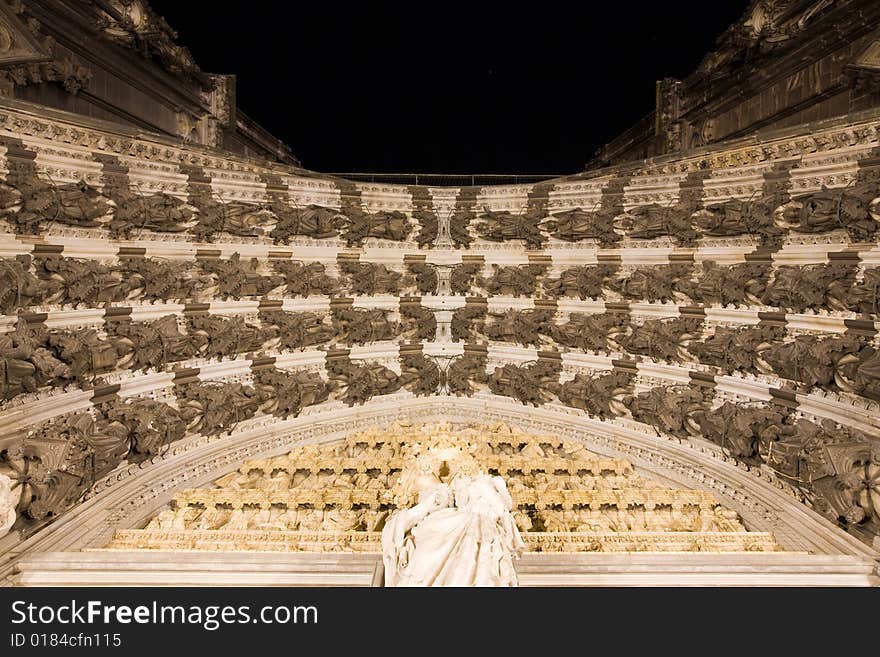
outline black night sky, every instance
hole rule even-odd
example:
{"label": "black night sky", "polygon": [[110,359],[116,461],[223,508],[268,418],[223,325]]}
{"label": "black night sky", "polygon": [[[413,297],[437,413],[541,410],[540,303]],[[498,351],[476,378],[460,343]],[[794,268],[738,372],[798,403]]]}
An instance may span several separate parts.
{"label": "black night sky", "polygon": [[307,168],[328,172],[401,172],[562,174],[579,171],[595,150],[651,111],[654,103],[654,81],[664,77],[683,77],[693,71],[724,29],[743,14],[748,0],[681,0],[674,2],[588,2],[575,12],[559,4],[505,4],[489,9],[477,4],[411,3],[395,6],[371,2],[348,8],[341,3],[284,3],[259,0],[232,5],[174,0],[151,0],[152,7],[169,22],[206,72],[236,74],[239,108],[289,145]]}

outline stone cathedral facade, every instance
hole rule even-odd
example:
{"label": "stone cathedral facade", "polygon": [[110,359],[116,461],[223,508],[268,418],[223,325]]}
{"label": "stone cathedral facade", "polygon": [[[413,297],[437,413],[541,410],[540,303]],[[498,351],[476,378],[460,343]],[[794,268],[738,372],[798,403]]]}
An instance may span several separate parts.
{"label": "stone cathedral facade", "polygon": [[425,454],[455,454],[506,480],[527,551],[517,563],[520,584],[879,584],[880,521],[880,5],[870,0],[756,0],[687,79],[658,81],[655,111],[598,152],[581,173],[536,183],[454,187],[351,181],[304,169],[291,150],[236,108],[234,78],[202,72],[168,25],[141,0],[0,2],[0,538],[0,581],[6,585],[89,584],[379,584],[383,581],[379,534],[388,515],[415,502],[400,484]]}

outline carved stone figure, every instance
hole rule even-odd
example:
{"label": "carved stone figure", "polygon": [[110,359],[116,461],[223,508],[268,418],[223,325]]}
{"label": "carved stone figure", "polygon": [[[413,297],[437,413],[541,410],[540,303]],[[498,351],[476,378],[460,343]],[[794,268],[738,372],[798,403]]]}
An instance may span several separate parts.
{"label": "carved stone figure", "polygon": [[73,377],[68,365],[58,359],[48,347],[48,333],[42,325],[30,327],[24,317],[19,317],[14,331],[0,334],[0,391],[3,400],[10,399],[24,392],[34,392],[46,384],[59,385]]}
{"label": "carved stone figure", "polygon": [[623,402],[631,392],[633,375],[622,372],[609,372],[597,376],[587,375],[579,373],[571,380],[556,384],[552,389],[554,393],[564,405],[583,410],[590,415],[606,419],[625,415],[627,410]]}
{"label": "carved stone figure", "polygon": [[776,268],[774,278],[768,285],[762,299],[766,305],[774,306],[795,312],[802,312],[808,308],[838,310],[845,310],[849,290],[854,278],[855,273],[853,265],[835,264],[801,266],[780,266]]}
{"label": "carved stone figure", "polygon": [[199,335],[186,333],[180,330],[176,315],[170,314],[155,320],[143,322],[116,322],[111,326],[113,334],[116,338],[115,345],[121,358],[120,365],[137,369],[160,368],[166,363],[185,360],[196,357],[208,345],[208,336],[203,333]]}
{"label": "carved stone figure", "polygon": [[867,314],[880,314],[880,268],[873,267],[864,269],[862,279],[854,284],[850,289],[846,299],[846,305],[848,309],[857,312]]}
{"label": "carved stone figure", "polygon": [[699,418],[709,407],[708,392],[684,386],[672,386],[655,387],[648,391],[627,398],[624,403],[630,410],[634,419],[653,426],[659,430],[680,437],[699,434]]}
{"label": "carved stone figure", "polygon": [[657,319],[645,321],[641,326],[633,326],[631,335],[616,335],[612,340],[623,347],[622,351],[644,355],[656,360],[669,361],[688,360],[687,347],[690,341],[700,337],[702,321],[694,318],[678,318],[670,320]]}
{"label": "carved stone figure", "polygon": [[189,383],[181,387],[178,393],[178,404],[180,415],[187,423],[187,430],[205,435],[212,435],[230,432],[237,423],[252,417],[267,399],[262,392],[238,383],[212,383]]}
{"label": "carved stone figure", "polygon": [[401,321],[399,327],[400,335],[410,340],[433,341],[436,335],[437,323],[435,314],[430,310],[417,303],[405,303],[401,302],[399,306],[400,310]]}
{"label": "carved stone figure", "polygon": [[336,383],[345,390],[342,400],[350,406],[357,404],[363,404],[374,396],[388,394],[397,391],[401,385],[400,377],[391,370],[377,363],[360,363],[356,364],[346,358],[332,358],[327,361],[327,369],[330,380]]}
{"label": "carved stone figure", "polygon": [[536,291],[538,283],[538,277],[545,273],[546,265],[503,266],[492,264],[492,276],[488,278],[479,277],[477,283],[493,295],[511,295],[515,297],[526,296],[532,296]]}
{"label": "carved stone figure", "polygon": [[412,231],[412,227],[406,215],[398,211],[382,211],[375,213],[368,213],[355,208],[349,208],[344,215],[348,223],[342,235],[348,246],[361,246],[366,238],[374,238],[393,241],[405,241]]}
{"label": "carved stone figure", "polygon": [[487,382],[488,376],[485,370],[487,357],[467,353],[452,360],[445,371],[441,373],[441,383],[451,394],[467,396],[471,396],[476,391],[471,382],[483,384]]}
{"label": "carved stone figure", "polygon": [[109,423],[117,423],[119,432],[128,435],[131,441],[131,449],[128,457],[129,461],[136,462],[147,460],[163,453],[166,447],[184,436],[186,429],[186,424],[176,409],[169,405],[147,398],[130,397],[124,400],[116,400],[103,404],[100,409]]}
{"label": "carved stone figure", "polygon": [[455,266],[450,275],[450,288],[453,294],[458,295],[467,295],[471,293],[473,284],[476,277],[482,268],[481,264],[473,262],[467,262]]}
{"label": "carved stone figure", "polygon": [[37,276],[56,286],[57,292],[44,300],[48,303],[87,304],[91,306],[101,303],[122,301],[126,299],[133,290],[133,283],[125,279],[120,272],[93,260],[48,256],[34,259],[34,264]]}
{"label": "carved stone figure", "polygon": [[457,308],[453,313],[450,325],[452,337],[453,341],[470,341],[475,339],[477,334],[482,332],[482,326],[485,320],[487,313],[487,309],[485,305],[477,304]]}
{"label": "carved stone figure", "polygon": [[191,268],[191,263],[170,260],[136,257],[121,258],[117,269],[132,289],[137,292],[138,298],[161,301],[198,299],[214,282],[212,277]]}
{"label": "carved stone figure", "polygon": [[11,222],[17,232],[22,233],[37,234],[40,222],[51,223],[55,222],[85,228],[99,227],[109,222],[113,215],[113,206],[109,199],[83,181],[57,185],[40,180],[35,174],[28,173],[10,177],[6,183],[0,183],[0,218],[4,218]]}
{"label": "carved stone figure", "polygon": [[488,316],[495,320],[485,324],[482,330],[488,339],[526,345],[538,345],[542,342],[541,335],[550,335],[553,328],[552,321],[556,311],[549,309],[538,309],[520,310],[510,309],[502,313],[492,313]]}
{"label": "carved stone figure", "polygon": [[624,313],[604,313],[591,315],[582,313],[570,313],[567,323],[554,326],[551,331],[552,337],[558,344],[587,351],[606,351],[610,350],[609,338],[614,338],[626,331],[627,317]]}
{"label": "carved stone figure", "polygon": [[580,208],[570,210],[554,214],[542,224],[542,228],[548,231],[551,236],[564,241],[575,242],[587,239],[595,239],[604,247],[610,246],[619,241],[620,237],[614,230],[614,213],[606,210],[600,210],[593,212],[587,212]]}
{"label": "carved stone figure", "polygon": [[25,488],[21,496],[21,513],[33,520],[41,520],[58,515],[77,502],[93,483],[113,470],[128,454],[130,443],[127,433],[113,423],[100,428],[92,416],[85,412],[76,412],[56,418],[33,429],[20,441],[13,444],[6,454],[7,463],[16,470]]}
{"label": "carved stone figure", "polygon": [[6,535],[12,527],[17,519],[17,514],[16,510],[19,500],[19,491],[15,490],[13,480],[4,474],[0,474],[0,538]]}
{"label": "carved stone figure", "polygon": [[711,261],[704,261],[696,282],[686,281],[678,288],[696,303],[725,306],[731,304],[739,304],[760,305],[770,276],[771,264],[745,263],[730,266],[718,265]]}
{"label": "carved stone figure", "polygon": [[835,382],[838,388],[845,392],[855,393],[872,399],[880,401],[880,352],[873,345],[864,345],[855,352],[846,354],[836,362]]}
{"label": "carved stone figure", "polygon": [[416,395],[430,395],[435,393],[440,385],[440,369],[436,362],[419,353],[406,353],[401,355],[401,387],[405,388]]}
{"label": "carved stone figure", "polygon": [[332,387],[313,372],[303,370],[291,371],[269,368],[255,371],[255,380],[257,385],[262,391],[264,396],[271,400],[268,405],[264,407],[264,411],[286,418],[291,416],[297,417],[304,407],[327,401]]}
{"label": "carved stone figure", "polygon": [[403,276],[398,272],[389,269],[382,264],[367,262],[342,262],[339,266],[340,271],[348,276],[347,287],[352,293],[358,295],[399,294],[403,283]]}
{"label": "carved stone figure", "polygon": [[98,374],[109,372],[116,368],[118,363],[118,353],[116,345],[110,341],[102,339],[94,329],[79,329],[77,330],[60,330],[52,331],[48,334],[47,342],[59,359],[68,365],[70,376],[77,381],[84,382]]}
{"label": "carved stone figure", "polygon": [[733,328],[719,326],[714,329],[714,333],[700,341],[692,342],[687,349],[702,363],[719,367],[728,372],[740,371],[755,372],[758,367],[757,361],[759,353],[770,346],[775,341],[781,340],[784,336],[784,329],[780,327],[759,326],[755,327]]}
{"label": "carved stone figure", "polygon": [[239,253],[235,253],[228,259],[215,258],[200,260],[199,264],[206,272],[214,275],[216,279],[217,295],[224,299],[232,298],[237,299],[245,297],[265,295],[284,283],[284,279],[278,275],[264,275],[259,270],[259,262],[256,257],[248,261],[242,261]]}
{"label": "carved stone figure", "polygon": [[439,279],[436,267],[430,264],[421,262],[407,264],[410,273],[414,276],[416,288],[421,295],[429,295],[436,294],[438,287]]}
{"label": "carved stone figure", "polygon": [[554,384],[558,384],[558,379],[562,369],[561,361],[551,360],[540,360],[536,362],[521,366],[506,364],[501,367],[497,367],[489,377],[487,382],[490,390],[496,394],[511,397],[527,405],[539,406],[550,400],[551,396],[549,392]]}
{"label": "carved stone figure", "polygon": [[306,312],[268,311],[261,311],[259,316],[261,323],[265,328],[274,327],[278,343],[277,348],[296,350],[330,342],[333,336],[333,328],[324,323],[323,317],[314,313]]}
{"label": "carved stone figure", "polygon": [[142,230],[176,233],[184,232],[190,229],[198,223],[196,208],[180,199],[165,193],[146,195],[138,195],[127,191],[113,195],[117,206],[109,227],[113,236],[127,239],[137,235]]}
{"label": "carved stone figure", "polygon": [[545,291],[552,297],[573,296],[582,300],[591,299],[597,299],[603,297],[603,288],[606,279],[612,276],[616,269],[613,265],[585,265],[565,269],[557,279],[545,279],[543,285]]}
{"label": "carved stone figure", "polygon": [[514,240],[523,240],[528,246],[540,248],[546,240],[540,229],[540,223],[545,215],[543,211],[538,210],[526,211],[520,214],[513,214],[507,211],[492,211],[486,210],[479,218],[477,229],[478,234],[484,239],[499,242]]}
{"label": "carved stone figure", "polygon": [[687,205],[663,206],[656,203],[633,208],[614,218],[613,223],[615,229],[630,238],[647,239],[667,236],[674,237],[680,244],[691,244],[699,234],[693,229],[690,216],[694,209]]}
{"label": "carved stone figure", "polygon": [[674,301],[678,292],[678,282],[689,278],[692,272],[690,265],[675,264],[673,265],[658,265],[650,267],[640,267],[630,271],[628,275],[618,278],[611,278],[606,281],[606,286],[628,299],[653,302],[665,302]]}
{"label": "carved stone figure", "polygon": [[874,235],[878,228],[878,218],[871,210],[871,201],[878,196],[877,184],[869,184],[856,188],[830,189],[823,186],[820,191],[794,199],[778,208],[775,215],[776,225],[800,233],[822,233],[842,228],[847,230],[854,241],[873,241]]}
{"label": "carved stone figure", "polygon": [[23,256],[14,259],[8,258],[0,258],[0,314],[9,315],[14,314],[16,310],[41,303],[46,298],[55,295],[58,291],[58,285],[53,281],[40,280],[29,270],[30,256]]}
{"label": "carved stone figure", "polygon": [[346,218],[336,209],[314,205],[309,205],[304,208],[293,208],[286,203],[276,199],[270,203],[269,209],[277,218],[277,223],[270,234],[276,243],[289,244],[291,237],[302,236],[318,239],[324,239],[336,236],[346,223]]}
{"label": "carved stone figure", "polygon": [[242,237],[257,237],[272,233],[278,221],[277,217],[267,208],[257,205],[235,201],[225,203],[206,196],[195,196],[191,202],[198,210],[198,221],[192,230],[197,239],[201,240],[210,241],[219,233],[226,233]]}
{"label": "carved stone figure", "polygon": [[202,315],[188,318],[189,329],[188,333],[196,344],[204,345],[203,354],[208,357],[221,357],[260,351],[264,350],[268,341],[275,336],[276,331],[269,327],[261,327],[247,322],[240,316],[224,317],[217,315]]}
{"label": "carved stone figure", "polygon": [[274,263],[275,270],[284,278],[288,295],[293,296],[302,296],[321,295],[330,296],[338,294],[340,290],[340,284],[338,280],[326,274],[325,265],[319,262],[313,262],[306,264],[288,260],[281,260]]}
{"label": "carved stone figure", "polygon": [[363,309],[348,307],[336,307],[331,310],[335,338],[338,342],[346,344],[365,344],[377,341],[394,339],[398,333],[398,324],[388,318],[388,311],[380,309]]}
{"label": "carved stone figure", "polygon": [[746,235],[752,235],[766,237],[773,237],[784,232],[774,225],[773,216],[773,210],[776,204],[774,199],[732,199],[719,203],[711,204],[693,213],[692,218],[694,227],[704,235],[715,237]]}

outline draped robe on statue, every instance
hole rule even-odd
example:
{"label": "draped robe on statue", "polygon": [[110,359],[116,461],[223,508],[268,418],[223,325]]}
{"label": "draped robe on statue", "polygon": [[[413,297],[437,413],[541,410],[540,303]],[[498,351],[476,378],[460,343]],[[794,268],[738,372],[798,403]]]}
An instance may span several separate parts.
{"label": "draped robe on statue", "polygon": [[420,486],[419,504],[394,514],[383,528],[382,539],[386,586],[517,586],[517,580],[513,560],[525,547],[511,512],[512,499],[501,477],[478,474],[474,476],[455,476],[450,485],[436,481]]}

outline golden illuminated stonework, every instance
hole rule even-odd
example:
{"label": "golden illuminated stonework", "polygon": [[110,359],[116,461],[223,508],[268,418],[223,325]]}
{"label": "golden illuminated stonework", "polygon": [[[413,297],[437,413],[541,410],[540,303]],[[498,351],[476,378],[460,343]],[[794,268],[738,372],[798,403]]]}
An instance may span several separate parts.
{"label": "golden illuminated stonework", "polygon": [[779,547],[771,534],[747,531],[736,513],[719,505],[712,494],[697,490],[668,489],[641,477],[627,460],[601,457],[584,449],[582,444],[553,437],[529,435],[505,425],[453,427],[446,424],[416,426],[397,424],[352,435],[337,444],[296,446],[287,455],[247,462],[236,471],[214,481],[216,487],[178,491],[171,506],[157,515],[141,530],[118,530],[108,549],[239,551],[381,552],[381,529],[393,511],[416,504],[417,478],[430,475],[447,482],[457,474],[482,472],[503,477],[514,501],[513,515],[529,552],[778,551]]}

